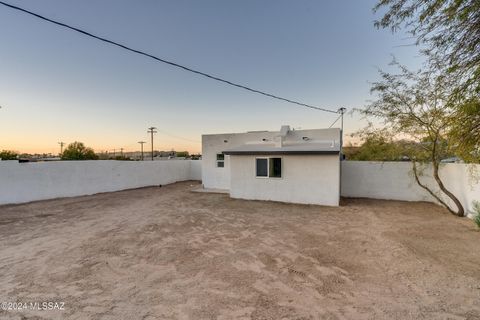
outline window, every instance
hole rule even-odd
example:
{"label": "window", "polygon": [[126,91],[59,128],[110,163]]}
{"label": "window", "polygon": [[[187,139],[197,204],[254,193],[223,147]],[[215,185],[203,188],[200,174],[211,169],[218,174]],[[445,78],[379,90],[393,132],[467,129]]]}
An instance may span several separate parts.
{"label": "window", "polygon": [[256,161],[256,176],[259,177],[267,177],[268,169],[268,159],[264,158],[257,158]]}
{"label": "window", "polygon": [[281,175],[282,169],[282,163],[281,158],[270,158],[269,161],[269,177],[280,178],[281,178],[282,174]]}
{"label": "window", "polygon": [[216,166],[219,168],[223,168],[224,166],[224,159],[225,155],[222,153],[220,153],[216,155]]}
{"label": "window", "polygon": [[281,178],[282,176],[282,159],[280,158],[256,158],[256,177],[260,177]]}

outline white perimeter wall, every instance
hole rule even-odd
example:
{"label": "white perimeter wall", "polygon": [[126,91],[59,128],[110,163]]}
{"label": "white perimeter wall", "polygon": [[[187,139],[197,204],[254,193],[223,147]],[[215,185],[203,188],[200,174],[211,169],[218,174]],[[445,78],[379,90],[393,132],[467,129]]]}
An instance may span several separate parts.
{"label": "white perimeter wall", "polygon": [[15,161],[0,161],[0,204],[27,202],[31,201],[91,194],[156,185],[163,185],[179,181],[192,180],[201,180],[201,161],[195,160],[134,161],[107,161],[66,161],[19,163]]}
{"label": "white perimeter wall", "polygon": [[340,194],[339,177],[340,162],[337,155],[287,155],[281,156],[282,160],[282,178],[257,178],[255,168],[255,158],[263,156],[233,155],[230,158],[231,173],[230,196],[234,198],[262,200],[269,200],[286,202],[338,206]]}
{"label": "white perimeter wall", "polygon": [[[202,161],[188,160],[166,160],[164,161],[68,161],[25,163],[21,164],[16,161],[0,161],[0,204],[17,203],[61,197],[76,196],[170,183],[187,180],[202,180]],[[345,197],[359,197],[413,201],[434,201],[428,193],[417,185],[411,172],[411,162],[386,162],[342,161],[341,195]],[[457,196],[467,210],[472,211],[472,200],[480,201],[480,165],[444,164],[440,170],[440,174],[447,188]],[[284,164],[284,183],[288,179],[291,171],[299,165],[300,172],[311,172],[298,179],[306,182],[304,186],[293,190],[286,189],[282,182],[263,181],[270,185],[266,192],[273,194],[263,194],[262,199],[269,196],[270,200],[315,203],[315,199],[307,199],[310,192],[306,192],[313,187],[310,183],[313,173],[328,167],[324,166],[315,169],[315,164],[306,164],[305,159]],[[256,199],[259,181],[254,176],[254,167],[234,171],[239,173],[251,171],[249,177],[239,177],[243,179],[253,179],[253,185],[240,184],[234,187],[233,196]],[[436,185],[430,174],[431,170],[427,169],[421,179],[436,190]],[[329,186],[333,193],[339,186],[330,185],[331,177],[320,183]],[[243,167],[248,164],[254,166],[253,161],[238,164]],[[325,174],[336,174],[334,170],[327,170]],[[334,197],[331,195],[318,195],[318,197]],[[304,171],[305,167],[312,168]]]}
{"label": "white perimeter wall", "polygon": [[200,160],[190,160],[190,179],[188,180],[196,180],[201,181],[202,179],[202,161]]}
{"label": "white perimeter wall", "polygon": [[[360,197],[412,201],[424,201],[435,202],[432,196],[418,185],[415,180],[412,171],[412,164],[409,162],[380,162],[358,161],[342,161],[341,195],[345,197]],[[452,164],[442,164],[440,170],[440,176],[446,187],[457,196],[462,203],[465,209],[471,212],[472,208],[472,202],[475,200],[480,201],[480,165]],[[424,171],[423,175],[420,179],[434,190],[439,191],[437,186],[431,174],[431,167],[427,167]]]}

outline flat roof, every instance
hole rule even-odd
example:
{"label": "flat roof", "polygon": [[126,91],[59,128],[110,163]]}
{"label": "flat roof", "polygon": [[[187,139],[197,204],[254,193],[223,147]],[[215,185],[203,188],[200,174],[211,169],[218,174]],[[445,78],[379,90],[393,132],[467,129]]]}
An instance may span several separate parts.
{"label": "flat roof", "polygon": [[[239,132],[234,132],[212,133],[205,133],[201,135],[204,136],[210,136],[229,135],[258,134],[267,133],[271,134],[280,133],[280,131],[278,130],[249,130],[251,131]],[[340,128],[334,127],[332,128],[325,128],[297,129],[292,129],[288,132],[290,133],[294,133],[299,134],[311,132],[325,131],[338,132],[338,135],[340,135]]]}

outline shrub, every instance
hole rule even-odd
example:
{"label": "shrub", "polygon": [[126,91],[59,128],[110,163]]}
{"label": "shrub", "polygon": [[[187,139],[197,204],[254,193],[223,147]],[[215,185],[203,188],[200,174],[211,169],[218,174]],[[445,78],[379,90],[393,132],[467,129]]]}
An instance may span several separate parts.
{"label": "shrub", "polygon": [[2,150],[1,152],[0,150],[0,160],[16,160],[18,155],[15,151],[6,150]]}
{"label": "shrub", "polygon": [[98,158],[93,149],[86,147],[83,143],[79,142],[74,142],[69,144],[67,148],[65,149],[61,155],[61,159],[64,160],[97,160]]}
{"label": "shrub", "polygon": [[474,201],[473,204],[474,211],[476,215],[475,214],[474,221],[477,225],[479,229],[480,227],[480,202],[476,201]]}

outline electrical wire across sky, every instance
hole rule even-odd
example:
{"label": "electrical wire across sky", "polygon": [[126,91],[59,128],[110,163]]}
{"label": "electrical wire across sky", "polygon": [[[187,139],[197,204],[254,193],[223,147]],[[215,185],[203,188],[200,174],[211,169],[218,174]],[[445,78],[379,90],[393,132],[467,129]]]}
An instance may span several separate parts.
{"label": "electrical wire across sky", "polygon": [[174,67],[214,80],[245,90],[289,103],[317,110],[325,112],[338,114],[341,113],[340,109],[336,111],[312,105],[289,99],[259,90],[218,77],[201,71],[196,70],[174,62],[166,60],[140,50],[134,49],[114,41],[98,36],[86,31],[52,19],[43,16],[33,12],[11,4],[0,1],[0,4],[4,6],[30,15],[40,19],[71,30],[95,39],[121,48],[134,53],[139,54]]}

